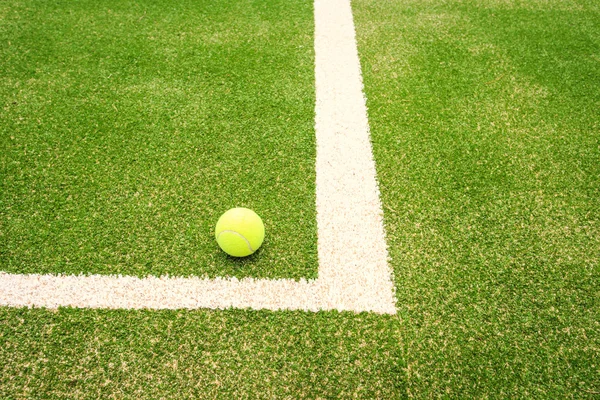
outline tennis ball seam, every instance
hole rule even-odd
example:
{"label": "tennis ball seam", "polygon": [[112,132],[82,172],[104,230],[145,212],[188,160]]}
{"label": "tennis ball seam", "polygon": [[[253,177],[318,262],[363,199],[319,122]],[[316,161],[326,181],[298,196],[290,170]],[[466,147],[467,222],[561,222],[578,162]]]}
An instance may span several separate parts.
{"label": "tennis ball seam", "polygon": [[240,233],[233,230],[222,230],[217,236],[217,243],[219,239],[220,235],[226,232],[233,233],[237,235],[243,239],[246,243],[249,249],[252,253],[255,251],[252,247],[250,242],[249,242],[247,238],[246,238],[241,234]]}

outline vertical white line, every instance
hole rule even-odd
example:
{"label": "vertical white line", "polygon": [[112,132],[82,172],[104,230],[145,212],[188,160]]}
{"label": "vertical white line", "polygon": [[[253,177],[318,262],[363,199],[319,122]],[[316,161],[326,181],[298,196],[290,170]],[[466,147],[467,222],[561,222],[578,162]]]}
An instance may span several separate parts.
{"label": "vertical white line", "polygon": [[316,166],[316,198],[318,233],[319,279],[325,287],[325,296],[328,302],[337,305],[362,303],[369,308],[375,308],[395,313],[394,285],[388,264],[382,213],[371,146],[368,122],[350,0],[315,0],[316,116],[317,153]]}

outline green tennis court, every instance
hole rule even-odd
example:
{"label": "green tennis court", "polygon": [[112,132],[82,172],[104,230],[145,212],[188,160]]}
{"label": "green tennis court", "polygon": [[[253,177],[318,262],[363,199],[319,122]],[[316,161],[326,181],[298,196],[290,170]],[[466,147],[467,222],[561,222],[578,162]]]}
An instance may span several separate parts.
{"label": "green tennis court", "polygon": [[[593,399],[600,393],[600,43],[600,5],[594,0],[390,0],[354,0],[352,7],[391,271],[394,277],[397,315],[328,311],[276,311],[241,309],[154,310],[0,307],[0,398],[365,398],[562,398]],[[309,280],[318,277],[315,142],[315,9],[312,1],[260,0],[171,1],[1,0],[0,7],[0,272],[13,274],[169,276]],[[236,206],[251,207],[262,216],[268,233],[264,245],[253,257],[239,260],[224,256],[213,239],[214,224],[223,211]]]}
{"label": "green tennis court", "polygon": [[[26,273],[94,273],[131,275],[291,277],[296,279],[317,276],[314,192],[314,51],[312,45],[313,17],[310,2],[180,2],[170,5],[160,2],[145,3],[65,1],[61,2],[18,2],[4,5],[2,96],[6,106],[2,112],[2,164],[6,172],[2,179],[3,271]],[[236,263],[217,250],[212,236],[218,215],[235,206],[250,207],[262,215],[269,230],[268,244],[249,260]]]}

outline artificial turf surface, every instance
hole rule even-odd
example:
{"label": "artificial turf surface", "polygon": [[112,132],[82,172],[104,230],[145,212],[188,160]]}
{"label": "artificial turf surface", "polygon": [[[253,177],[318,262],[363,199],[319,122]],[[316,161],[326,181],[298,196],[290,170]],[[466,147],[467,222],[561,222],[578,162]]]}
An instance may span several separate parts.
{"label": "artificial turf surface", "polygon": [[393,398],[404,392],[401,357],[396,339],[398,326],[396,316],[381,316],[372,314],[283,312],[233,310],[223,311],[122,311],[62,309],[55,312],[37,309],[15,309],[0,308],[0,398],[91,398],[171,398],[175,399],[212,398],[234,399],[241,398]]}
{"label": "artificial turf surface", "polygon": [[353,3],[374,149],[382,195],[389,246],[395,273],[409,397],[491,398],[584,398],[600,392],[600,4],[595,1],[393,1],[357,0]]}
{"label": "artificial turf surface", "polygon": [[[315,198],[314,85],[313,13],[311,1],[152,1],[31,1],[0,2],[0,72],[0,139],[2,176],[0,180],[0,262],[4,271],[24,273],[92,273],[134,275],[207,276],[314,278],[317,273]],[[214,239],[214,225],[222,212],[237,205],[251,208],[263,217],[267,232],[265,246],[248,260],[234,260],[219,250]]]}
{"label": "artificial turf surface", "polygon": [[[396,282],[399,316],[326,312],[321,313],[246,311],[145,311],[0,309],[0,398],[139,398],[243,397],[275,398],[592,398],[600,392],[600,227],[600,10],[594,1],[389,1],[355,0],[353,4],[374,149],[383,203],[389,249]],[[2,64],[3,118],[12,128],[2,125],[1,261],[3,270],[37,272],[22,265],[38,247],[21,245],[8,213],[34,214],[40,198],[25,196],[17,165],[7,164],[8,157],[24,150],[5,135],[27,121],[31,149],[45,136],[35,130],[35,108],[16,113],[15,95],[9,71],[33,71],[25,61]],[[3,51],[18,29],[7,24],[20,3],[1,3]],[[300,7],[297,2],[210,3],[215,7],[236,4],[262,5],[268,10]],[[192,91],[178,100],[180,107],[216,106]],[[286,252],[273,253],[273,267],[289,272]],[[191,182],[188,170],[162,178],[169,187],[178,178]],[[129,157],[142,147],[131,144],[122,152],[114,145],[118,157]],[[155,3],[155,15],[168,15],[174,4]],[[72,141],[69,146],[75,154],[90,148],[88,143]],[[169,85],[155,88],[153,95],[169,99]],[[105,224],[127,214],[114,207]],[[314,102],[312,88],[294,101]],[[180,203],[167,196],[163,206],[177,210]],[[301,157],[314,157],[310,149],[293,151]],[[23,202],[17,210],[5,191]],[[312,198],[298,208],[312,213]],[[35,156],[18,160],[35,168]],[[304,16],[311,16],[311,5],[302,2]],[[243,266],[254,274],[255,259]],[[274,163],[278,157],[266,154],[263,159]],[[253,190],[267,190],[261,180]],[[147,249],[141,259],[157,254]],[[67,118],[57,108],[56,119]],[[138,113],[151,113],[139,104]],[[217,85],[207,76],[205,85]],[[313,248],[301,256],[310,259]],[[61,271],[53,264],[46,270]]]}

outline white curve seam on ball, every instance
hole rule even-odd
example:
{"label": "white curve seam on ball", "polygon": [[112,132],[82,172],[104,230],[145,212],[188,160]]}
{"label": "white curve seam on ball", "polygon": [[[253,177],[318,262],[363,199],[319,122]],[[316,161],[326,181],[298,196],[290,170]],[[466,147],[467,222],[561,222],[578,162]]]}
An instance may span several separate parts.
{"label": "white curve seam on ball", "polygon": [[217,243],[221,234],[226,232],[235,234],[242,238],[247,244],[250,251],[253,252],[255,251],[252,247],[249,241],[243,235],[238,232],[231,230],[222,230],[217,236]]}

